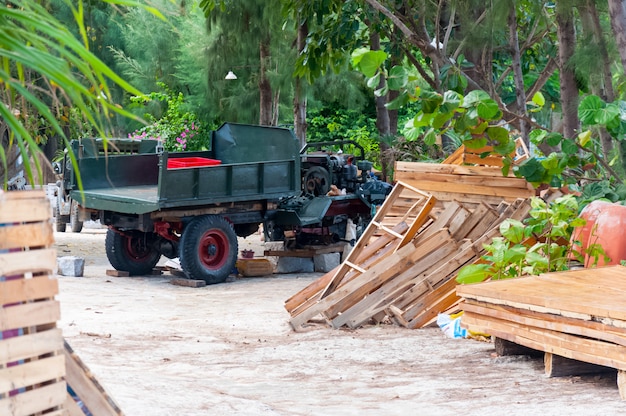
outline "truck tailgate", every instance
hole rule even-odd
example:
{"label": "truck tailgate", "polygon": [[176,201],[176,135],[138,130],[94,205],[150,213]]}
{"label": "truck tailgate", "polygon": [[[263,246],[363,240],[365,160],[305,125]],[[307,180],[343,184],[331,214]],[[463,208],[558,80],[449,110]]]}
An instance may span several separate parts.
{"label": "truck tailgate", "polygon": [[[72,198],[76,200],[84,207],[130,214],[143,214],[159,210],[158,195],[158,187],[155,185],[144,185],[142,186],[134,186],[110,188],[91,189],[84,191],[82,195],[79,191],[72,191]],[[84,203],[82,202],[84,196]]]}

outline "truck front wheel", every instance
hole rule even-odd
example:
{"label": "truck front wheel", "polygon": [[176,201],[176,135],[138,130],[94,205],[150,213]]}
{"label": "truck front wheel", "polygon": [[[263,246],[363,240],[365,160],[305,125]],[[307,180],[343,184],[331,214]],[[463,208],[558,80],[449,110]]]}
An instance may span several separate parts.
{"label": "truck front wheel", "polygon": [[180,261],[182,268],[190,278],[203,280],[210,284],[223,283],[235,266],[238,249],[237,237],[231,224],[225,219],[219,216],[206,215],[194,218],[184,229],[180,241]]}
{"label": "truck front wheel", "polygon": [[150,273],[161,257],[160,253],[154,249],[153,240],[154,235],[150,233],[136,232],[130,235],[118,233],[111,229],[108,229],[105,242],[106,253],[109,261],[116,270],[129,272],[132,275],[146,275]]}

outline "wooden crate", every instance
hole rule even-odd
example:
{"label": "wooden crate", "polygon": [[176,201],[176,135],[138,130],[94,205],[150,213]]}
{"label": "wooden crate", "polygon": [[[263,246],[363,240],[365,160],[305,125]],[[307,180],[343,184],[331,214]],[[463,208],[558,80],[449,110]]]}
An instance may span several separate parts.
{"label": "wooden crate", "polygon": [[239,259],[236,263],[236,267],[241,275],[247,277],[265,276],[273,274],[274,270],[274,267],[270,261],[266,259]]}
{"label": "wooden crate", "polygon": [[51,219],[51,206],[43,190],[0,192],[0,333],[0,414],[5,415],[62,414],[67,395],[65,359],[63,353],[63,338],[60,329],[56,328],[56,323],[60,316],[60,304],[54,297],[58,292],[58,284],[53,275],[56,264],[56,251],[52,248],[53,234]]}

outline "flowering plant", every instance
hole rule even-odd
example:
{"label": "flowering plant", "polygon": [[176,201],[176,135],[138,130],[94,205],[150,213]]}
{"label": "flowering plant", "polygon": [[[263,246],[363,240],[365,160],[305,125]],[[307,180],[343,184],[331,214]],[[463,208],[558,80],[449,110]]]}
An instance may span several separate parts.
{"label": "flowering plant", "polygon": [[156,117],[151,113],[143,116],[152,123],[127,135],[132,139],[153,139],[162,142],[164,149],[171,152],[208,150],[209,144],[209,137],[205,128],[194,113],[184,110],[184,97],[182,93],[174,93],[164,84],[158,83],[166,92],[153,92],[148,95],[132,97],[131,101],[135,103],[146,104],[154,101],[166,103],[166,108],[160,117]]}

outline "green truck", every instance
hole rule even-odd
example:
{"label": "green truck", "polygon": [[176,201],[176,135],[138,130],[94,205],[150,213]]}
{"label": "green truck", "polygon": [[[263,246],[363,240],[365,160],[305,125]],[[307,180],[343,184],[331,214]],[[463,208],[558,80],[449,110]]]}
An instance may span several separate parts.
{"label": "green truck", "polygon": [[[163,152],[154,140],[110,140],[106,154],[101,140],[87,139],[72,142],[72,149],[76,155],[83,190],[79,190],[76,174],[66,160],[61,193],[77,205],[79,221],[99,219],[101,224],[108,227],[105,243],[107,257],[114,268],[135,275],[149,274],[162,256],[180,259],[181,268],[188,277],[203,280],[210,284],[223,282],[234,269],[238,254],[238,237],[246,237],[258,231],[262,223],[267,239],[283,240],[287,231],[308,240],[312,237],[328,241],[342,239],[350,222],[362,228],[370,220],[376,204],[381,202],[389,190],[388,186],[370,176],[371,163],[348,156],[343,164],[327,152],[308,153],[299,149],[297,140],[290,129],[227,123],[211,133],[211,150],[199,152]],[[349,190],[345,195],[325,196],[333,185]],[[361,175],[356,174],[357,163],[361,169]]]}

